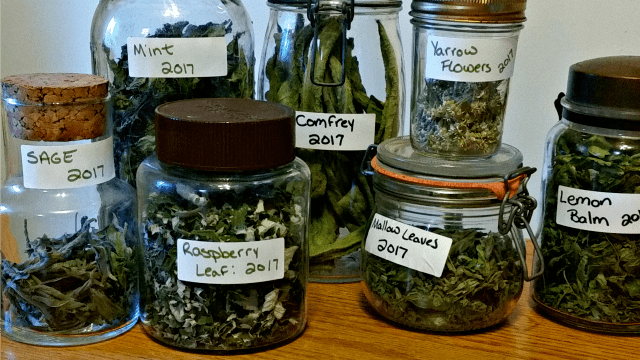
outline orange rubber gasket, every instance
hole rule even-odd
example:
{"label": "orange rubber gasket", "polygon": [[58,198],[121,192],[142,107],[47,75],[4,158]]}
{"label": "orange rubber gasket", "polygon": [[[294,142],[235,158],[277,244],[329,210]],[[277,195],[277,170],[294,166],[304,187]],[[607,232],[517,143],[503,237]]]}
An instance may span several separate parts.
{"label": "orange rubber gasket", "polygon": [[[376,155],[371,161],[371,167],[377,172],[391,178],[411,183],[430,186],[463,189],[485,189],[489,190],[495,194],[498,200],[502,200],[506,195],[506,191],[504,181],[487,183],[440,181],[425,179],[397,173],[384,169],[378,164],[377,157]],[[515,196],[518,191],[521,181],[528,175],[522,174],[512,179],[507,181],[509,188],[509,197]]]}

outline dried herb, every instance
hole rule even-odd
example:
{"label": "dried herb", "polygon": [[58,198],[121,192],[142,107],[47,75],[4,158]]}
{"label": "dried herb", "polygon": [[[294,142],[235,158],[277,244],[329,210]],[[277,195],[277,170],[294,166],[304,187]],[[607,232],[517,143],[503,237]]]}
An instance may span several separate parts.
{"label": "dried herb", "polygon": [[[364,113],[376,115],[375,144],[398,135],[400,116],[400,78],[395,51],[382,24],[377,22],[381,53],[385,68],[386,100],[381,102],[375,96],[367,94],[362,82],[358,59],[353,55],[354,39],[348,37],[344,64],[341,60],[341,45],[342,23],[335,18],[317,22],[319,45],[316,55],[314,76],[322,82],[339,82],[344,66],[345,82],[341,87],[316,86],[310,80],[309,51],[314,32],[310,25],[304,25],[304,16],[299,14],[291,42],[293,48],[291,56],[282,56],[283,46],[289,42],[284,42],[282,28],[275,35],[275,55],[267,60],[265,72],[270,88],[265,94],[266,100],[284,104],[296,110],[323,113]],[[297,155],[307,163],[312,173],[312,188],[310,238],[310,253],[311,273],[335,275],[334,270],[340,271],[347,275],[358,272],[359,260],[358,251],[373,202],[373,196],[365,178],[359,172],[359,167],[365,151],[336,151],[297,149]]]}
{"label": "dried herb", "polygon": [[[228,75],[224,77],[162,78],[138,78],[129,76],[127,46],[122,46],[120,59],[105,46],[112,78],[110,92],[115,110],[113,115],[114,131],[114,153],[118,177],[129,182],[135,188],[135,174],[140,163],[155,150],[154,117],[155,108],[162,103],[183,99],[212,97],[217,98],[253,98],[253,58],[247,58],[239,42],[244,33],[236,33],[227,46],[227,59]],[[157,38],[221,37],[232,32],[231,20],[220,24],[209,23],[197,26],[184,21],[171,24],[166,24],[148,37]]]}
{"label": "dried herb", "polygon": [[[142,318],[146,330],[163,341],[179,347],[215,350],[247,349],[272,344],[298,334],[305,326],[305,294],[307,262],[303,241],[305,219],[299,204],[303,186],[302,182],[291,182],[282,188],[264,186],[239,192],[197,191],[181,184],[167,188],[161,193],[151,193],[143,213],[143,240],[146,248],[144,274],[146,282]],[[283,279],[249,284],[215,285],[181,281],[177,279],[177,239],[184,239],[215,242],[252,242],[275,238],[285,238],[285,275]]]}
{"label": "dried herb", "polygon": [[426,79],[425,86],[417,98],[411,128],[412,143],[419,148],[429,152],[453,154],[467,156],[494,154],[500,147],[504,116],[506,108],[506,95],[509,79],[489,82],[461,82],[432,79]]}
{"label": "dried herb", "polygon": [[535,281],[535,298],[543,304],[572,316],[593,321],[613,323],[640,323],[640,234],[617,234],[580,230],[560,225],[555,222],[557,205],[558,189],[560,185],[572,188],[611,193],[640,193],[640,141],[633,139],[609,138],[568,130],[559,136],[551,164],[552,174],[547,180],[545,192],[545,204],[541,243],[542,253],[547,263],[543,277]]}
{"label": "dried herb", "polygon": [[399,265],[365,252],[362,261],[364,282],[367,288],[365,293],[376,310],[389,319],[409,326],[423,329],[443,331],[463,331],[484,328],[500,322],[513,310],[522,290],[523,278],[522,265],[519,260],[519,256],[510,239],[503,238],[497,233],[485,234],[475,230],[450,231],[430,229],[435,233],[452,238],[453,241],[443,274],[440,278]]}
{"label": "dried herb", "polygon": [[50,238],[45,235],[34,240],[29,240],[26,220],[25,225],[28,258],[24,262],[17,264],[2,258],[2,294],[6,301],[7,313],[12,315],[11,321],[16,325],[43,331],[70,332],[80,332],[89,328],[93,331],[113,327],[134,319],[138,311],[138,300],[139,248],[130,245],[135,243],[135,225],[131,229],[126,222],[124,228],[119,226],[117,219],[101,230],[95,230],[91,226],[95,219],[88,220],[85,216],[81,221],[81,228],[76,233],[56,238]]}

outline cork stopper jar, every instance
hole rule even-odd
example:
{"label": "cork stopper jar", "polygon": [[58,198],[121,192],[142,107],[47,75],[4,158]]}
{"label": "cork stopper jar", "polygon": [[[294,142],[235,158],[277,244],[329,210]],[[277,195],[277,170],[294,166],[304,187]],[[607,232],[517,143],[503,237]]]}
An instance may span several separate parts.
{"label": "cork stopper jar", "polygon": [[128,330],[137,322],[139,310],[138,297],[139,248],[135,192],[132,187],[115,177],[107,79],[95,75],[55,73],[8,76],[2,79],[3,103],[2,119],[5,161],[3,168],[9,173],[1,188],[0,202],[2,269],[0,328],[3,336],[21,342],[37,345],[62,346],[93,343],[111,338]]}

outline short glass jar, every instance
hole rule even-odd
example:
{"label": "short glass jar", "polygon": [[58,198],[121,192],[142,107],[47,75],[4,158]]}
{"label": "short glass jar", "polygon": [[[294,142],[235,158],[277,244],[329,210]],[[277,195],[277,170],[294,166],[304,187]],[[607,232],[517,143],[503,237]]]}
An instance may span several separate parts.
{"label": "short glass jar", "polygon": [[182,348],[225,351],[263,347],[292,339],[304,330],[306,323],[306,285],[308,274],[308,247],[307,243],[310,173],[305,163],[294,156],[294,112],[284,105],[244,99],[193,99],[163,104],[156,109],[156,153],[141,164],[137,176],[142,238],[145,248],[144,280],[141,320],[146,333],[167,344]]}
{"label": "short glass jar", "polygon": [[539,239],[543,254],[548,264],[544,276],[535,281],[533,295],[537,308],[560,322],[577,327],[596,331],[616,333],[640,333],[640,101],[640,56],[617,56],[587,60],[570,66],[566,96],[559,96],[557,106],[561,120],[549,132],[546,143],[543,178],[543,195],[544,203]]}
{"label": "short glass jar", "polygon": [[254,93],[254,40],[251,20],[241,0],[100,0],[93,17],[90,42],[93,73],[107,78],[110,82],[110,92],[114,106],[114,152],[117,176],[134,186],[137,167],[145,158],[153,153],[155,144],[154,125],[155,108],[165,102],[195,98],[252,98]]}
{"label": "short glass jar", "polygon": [[523,27],[526,0],[492,0],[480,1],[458,0],[445,1],[439,0],[413,0],[411,13],[413,28],[413,70],[410,125],[411,141],[416,149],[422,152],[450,158],[487,157],[499,151],[501,145],[510,79],[513,73],[519,32]]}
{"label": "short glass jar", "polygon": [[539,273],[529,277],[525,260],[526,248],[521,229],[529,227],[528,223],[536,202],[525,190],[529,176],[535,169],[522,166],[522,155],[518,150],[505,144],[491,160],[448,161],[422,155],[412,148],[408,136],[387,140],[378,146],[376,156],[371,161],[375,199],[374,214],[369,222],[366,237],[363,243],[362,271],[364,292],[372,307],[384,317],[409,327],[432,331],[457,332],[482,329],[503,321],[513,311],[522,291],[524,281],[537,277]]}
{"label": "short glass jar", "polygon": [[141,249],[138,236],[136,196],[133,188],[115,177],[107,80],[98,76],[79,74],[27,74],[5,77],[2,82],[3,102],[3,129],[9,178],[3,183],[0,203],[2,266],[1,282],[2,286],[0,325],[4,337],[29,344],[58,346],[88,344],[112,338],[136,325],[139,313],[139,278]]}
{"label": "short glass jar", "polygon": [[310,280],[322,282],[346,282],[359,280],[360,244],[373,204],[372,191],[359,171],[361,161],[368,146],[399,135],[403,129],[404,95],[403,53],[400,38],[398,18],[402,2],[393,0],[268,0],[270,11],[258,79],[258,99],[281,103],[296,110],[296,154],[310,166],[312,176],[310,235]]}

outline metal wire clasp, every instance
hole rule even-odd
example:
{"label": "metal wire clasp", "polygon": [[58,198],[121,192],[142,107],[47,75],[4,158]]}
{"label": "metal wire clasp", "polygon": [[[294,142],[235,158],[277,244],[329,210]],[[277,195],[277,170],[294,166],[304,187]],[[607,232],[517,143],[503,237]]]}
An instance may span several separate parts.
{"label": "metal wire clasp", "polygon": [[[506,193],[501,203],[498,222],[498,229],[501,235],[507,235],[514,225],[520,229],[526,229],[529,236],[534,246],[535,253],[539,262],[538,271],[529,276],[529,273],[526,262],[526,247],[522,248],[523,244],[517,241],[515,243],[522,265],[523,263],[524,280],[529,281],[534,280],[542,275],[545,269],[543,256],[535,235],[530,226],[530,222],[533,212],[537,206],[537,202],[534,197],[530,195],[526,186],[531,176],[537,169],[530,167],[523,167],[504,176],[504,182]],[[508,182],[522,175],[525,175],[521,182],[518,190],[516,194],[511,196]],[[507,206],[511,207],[508,218],[504,219]]]}
{"label": "metal wire clasp", "polygon": [[[346,0],[339,3],[332,1],[322,5],[322,0],[308,0],[307,16],[314,30],[314,35],[312,41],[310,57],[310,79],[313,84],[319,86],[341,86],[345,83],[346,77],[346,67],[345,62],[346,56],[347,32],[350,28],[355,13],[354,9],[355,5],[355,0]],[[327,83],[315,80],[315,62],[319,39],[318,35],[320,26],[318,26],[317,19],[321,11],[339,13],[341,18],[342,25],[341,38],[342,38],[341,45],[341,77],[339,82]],[[327,54],[322,55],[330,56]]]}

